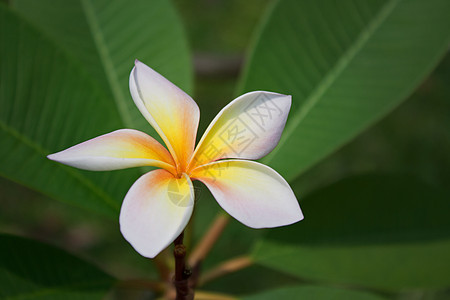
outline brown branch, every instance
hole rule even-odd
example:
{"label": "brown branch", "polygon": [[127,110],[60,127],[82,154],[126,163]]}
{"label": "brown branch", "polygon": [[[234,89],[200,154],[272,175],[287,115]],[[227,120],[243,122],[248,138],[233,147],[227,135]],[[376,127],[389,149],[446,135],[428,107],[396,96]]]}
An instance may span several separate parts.
{"label": "brown branch", "polygon": [[227,274],[235,272],[250,266],[253,262],[249,256],[242,256],[235,258],[231,259],[220,264],[213,269],[207,272],[202,276],[200,277],[199,284],[200,286],[210,281]]}
{"label": "brown branch", "polygon": [[190,271],[186,269],[185,261],[186,253],[186,248],[183,244],[183,238],[184,234],[182,232],[180,235],[174,242],[175,248],[174,246],[175,269],[175,273],[173,282],[175,287],[176,293],[176,300],[194,300],[194,292],[190,287],[188,283],[188,279],[190,275]]}
{"label": "brown branch", "polygon": [[229,215],[223,213],[219,213],[216,217],[213,223],[207,232],[203,237],[196,247],[192,252],[192,253],[189,257],[189,265],[196,269],[197,269],[199,264],[203,261],[210,251],[218,239],[228,223],[230,218]]}

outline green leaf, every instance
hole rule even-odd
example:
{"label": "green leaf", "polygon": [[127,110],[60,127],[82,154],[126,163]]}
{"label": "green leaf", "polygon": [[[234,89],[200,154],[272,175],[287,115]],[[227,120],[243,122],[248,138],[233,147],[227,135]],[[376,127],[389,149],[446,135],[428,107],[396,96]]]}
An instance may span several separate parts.
{"label": "green leaf", "polygon": [[96,267],[58,248],[35,241],[20,237],[4,234],[0,234],[0,288],[0,299],[7,299],[86,299],[102,299],[114,283],[114,279]]}
{"label": "green leaf", "polygon": [[0,138],[2,142],[0,149],[0,175],[25,185],[57,199],[111,216],[116,216],[120,205],[121,197],[139,173],[135,170],[129,170],[122,172],[101,172],[97,173],[82,171],[52,162],[45,157],[48,154],[121,127],[119,115],[106,96],[86,73],[65,56],[63,52],[56,47],[5,7],[0,5],[0,83]]}
{"label": "green leaf", "polygon": [[[284,287],[302,284],[303,282],[297,278],[291,275],[258,265],[254,264],[237,272],[233,272],[220,277],[201,285],[200,289],[205,290],[213,291],[226,294],[239,295],[251,295],[258,291],[258,293],[265,291],[277,289]],[[215,248],[211,253],[215,256],[215,252],[223,250],[219,248]],[[232,241],[230,242],[228,247],[233,247]],[[239,237],[239,234],[235,234],[235,237]],[[207,269],[202,266],[203,269]]]}
{"label": "green leaf", "polygon": [[438,62],[447,49],[450,39],[450,19],[448,15],[450,2],[446,0],[382,0],[360,1],[350,0],[336,1],[280,0],[273,8],[260,30],[240,85],[240,92],[263,89],[293,95],[293,103],[285,132],[278,146],[265,160],[290,181],[332,152],[389,112],[410,94]]}
{"label": "green leaf", "polygon": [[91,2],[65,1],[16,1],[18,11],[36,25],[32,25],[2,4],[0,14],[0,133],[2,144],[0,148],[0,175],[41,192],[53,198],[116,218],[125,193],[140,173],[137,169],[108,172],[94,172],[82,171],[49,161],[47,155],[108,132],[125,127],[144,128],[147,133],[152,129],[137,109],[128,92],[128,76],[136,57],[153,66],[181,86],[190,89],[191,72],[185,40],[178,20],[171,5],[166,1],[136,1],[127,6],[124,1]]}
{"label": "green leaf", "polygon": [[307,299],[314,299],[321,300],[319,299],[330,300],[381,300],[385,298],[361,291],[355,291],[331,287],[311,286],[297,286],[295,287],[291,287],[274,290],[240,298],[243,300],[257,300],[290,299],[294,300]]}
{"label": "green leaf", "polygon": [[112,104],[116,106],[125,127],[139,129],[152,134],[156,139],[158,136],[141,115],[130,96],[128,83],[130,71],[134,65],[134,60],[139,59],[165,76],[181,88],[189,92],[192,87],[192,71],[187,43],[180,21],[174,10],[170,1],[162,0],[149,1],[145,0],[136,0],[132,2],[125,0],[61,0],[57,1],[51,0],[36,1],[32,0],[13,0],[13,6],[18,12],[48,35],[77,60],[82,63],[87,70],[101,85],[111,98]]}
{"label": "green leaf", "polygon": [[305,198],[302,204],[305,220],[289,227],[271,230],[254,251],[254,260],[265,266],[303,278],[331,282],[359,285],[392,290],[424,288],[442,288],[450,285],[450,220],[447,215],[450,210],[450,193],[429,186],[419,181],[403,176],[386,176],[369,174],[349,178],[322,189]]}

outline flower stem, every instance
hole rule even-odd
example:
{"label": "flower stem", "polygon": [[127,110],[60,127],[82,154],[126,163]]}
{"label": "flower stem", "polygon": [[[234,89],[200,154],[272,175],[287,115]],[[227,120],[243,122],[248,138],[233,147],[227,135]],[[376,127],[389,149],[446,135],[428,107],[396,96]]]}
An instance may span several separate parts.
{"label": "flower stem", "polygon": [[191,274],[190,270],[186,269],[185,256],[186,258],[186,248],[183,244],[183,240],[184,232],[182,232],[178,238],[174,240],[175,249],[174,247],[175,269],[175,273],[173,282],[175,287],[176,293],[176,300],[194,300],[194,291],[190,288],[189,284],[188,279]]}
{"label": "flower stem", "polygon": [[235,272],[250,266],[253,262],[249,256],[240,256],[242,257],[237,257],[224,262],[223,262],[213,269],[206,273],[200,278],[199,283],[200,286],[210,281],[227,274]]}
{"label": "flower stem", "polygon": [[204,260],[226,227],[229,221],[229,215],[224,213],[219,213],[216,217],[213,223],[209,229],[195,248],[189,258],[189,265],[193,266],[194,269]]}

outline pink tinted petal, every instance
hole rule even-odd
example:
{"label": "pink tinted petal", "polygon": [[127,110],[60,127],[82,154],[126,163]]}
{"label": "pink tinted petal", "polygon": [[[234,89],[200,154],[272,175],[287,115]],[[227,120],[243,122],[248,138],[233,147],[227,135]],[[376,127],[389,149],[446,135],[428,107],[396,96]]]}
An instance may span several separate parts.
{"label": "pink tinted petal", "polygon": [[199,118],[199,108],[192,98],[165,78],[146,65],[136,60],[135,65],[130,75],[130,90],[134,101],[141,112],[148,121],[160,135],[166,144],[169,150],[180,167],[180,170],[184,170],[189,158],[191,157],[194,148]]}
{"label": "pink tinted petal", "polygon": [[224,158],[258,159],[268,154],[278,144],[287,119],[291,104],[291,96],[268,92],[258,91],[245,94],[234,100],[225,107],[219,113],[211,123],[202,137],[197,147],[191,164],[191,168],[213,161]]}
{"label": "pink tinted petal", "polygon": [[153,258],[177,238],[184,229],[188,222],[193,211],[194,193],[192,182],[185,173],[181,178],[177,178],[168,172],[160,169],[149,172],[138,179],[129,190],[123,202],[120,214],[120,229],[124,237],[133,247],[137,252],[146,257]]}
{"label": "pink tinted petal", "polygon": [[222,208],[239,221],[248,226],[254,228],[260,228],[275,227],[287,225],[297,222],[304,218],[297,200],[292,190],[289,185],[279,174],[269,167],[256,162],[241,160],[223,160],[209,164],[198,168],[192,172],[191,178],[200,180],[206,185]]}
{"label": "pink tinted petal", "polygon": [[151,137],[146,134],[136,130],[128,129],[121,129],[92,139],[74,146],[62,151],[48,156],[49,159],[74,167],[87,170],[100,171],[121,169],[139,166],[152,166],[164,168],[174,173],[174,163],[170,154],[161,144]]}

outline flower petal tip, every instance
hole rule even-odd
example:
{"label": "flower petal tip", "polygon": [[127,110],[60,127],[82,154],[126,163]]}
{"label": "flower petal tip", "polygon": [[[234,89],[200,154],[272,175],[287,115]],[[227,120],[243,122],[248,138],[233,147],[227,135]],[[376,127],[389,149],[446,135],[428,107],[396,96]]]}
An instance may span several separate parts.
{"label": "flower petal tip", "polygon": [[[156,251],[144,248],[140,248],[139,246],[130,243],[134,250],[140,254],[141,256],[152,259],[156,257],[159,253],[163,251],[165,249],[160,249]],[[126,230],[123,230],[123,227],[121,223],[120,225],[120,231],[124,238],[128,241],[130,237],[127,235]]]}
{"label": "flower petal tip", "polygon": [[285,226],[289,225],[294,224],[303,220],[304,218],[304,216],[299,204],[298,203],[298,201],[296,201],[297,202],[296,206],[295,204],[296,208],[295,210],[293,207],[289,208],[289,216],[290,214],[289,222],[288,222],[285,224],[280,226]]}
{"label": "flower petal tip", "polygon": [[287,226],[295,224],[303,220],[304,216],[300,208],[301,207],[298,207],[298,211],[294,212],[290,211],[285,213],[287,214],[284,217],[280,218],[278,222],[273,220],[269,223],[263,224],[258,226],[246,225],[249,227],[257,229],[264,228],[274,228]]}
{"label": "flower petal tip", "polygon": [[291,107],[292,101],[292,95],[285,95],[289,100],[289,107]]}
{"label": "flower petal tip", "polygon": [[134,69],[135,68],[143,69],[141,68],[146,67],[152,70],[154,70],[148,66],[138,59],[135,59],[135,65]]}
{"label": "flower petal tip", "polygon": [[292,223],[288,224],[288,225],[297,223],[303,220],[304,218],[304,216],[301,210],[299,208],[299,211],[296,217]]}
{"label": "flower petal tip", "polygon": [[59,162],[60,158],[59,155],[60,157],[59,153],[61,152],[57,152],[57,153],[50,154],[46,156],[48,160],[49,159],[50,160]]}

